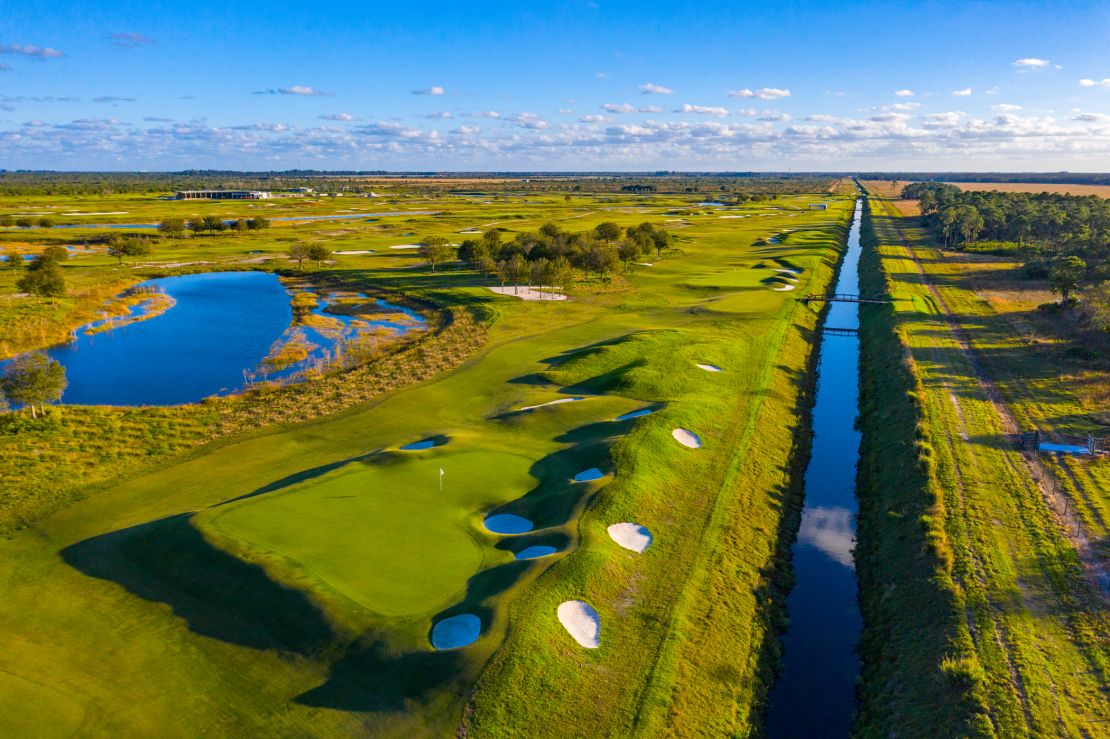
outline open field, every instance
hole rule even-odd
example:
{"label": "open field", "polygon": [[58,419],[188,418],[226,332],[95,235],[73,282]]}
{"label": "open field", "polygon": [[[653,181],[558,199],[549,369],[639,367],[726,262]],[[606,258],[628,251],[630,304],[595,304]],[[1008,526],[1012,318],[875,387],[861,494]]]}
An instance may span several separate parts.
{"label": "open field", "polygon": [[[1013,329],[1022,311],[980,293],[991,271],[1014,268],[941,252],[921,229],[877,197],[870,204],[877,253],[869,271],[871,288],[888,292],[897,302],[870,317],[864,329],[865,379],[877,396],[863,417],[868,456],[882,454],[894,462],[888,466],[869,460],[861,469],[861,597],[868,624],[864,639],[865,674],[860,729],[866,733],[935,733],[940,718],[956,722],[939,733],[1017,736],[1029,735],[1094,736],[1110,717],[1106,675],[1110,665],[1110,620],[1107,615],[1105,528],[1099,513],[1107,503],[1107,462],[1068,460],[1051,476],[1015,449],[1013,434],[1030,424],[1052,433],[1082,433],[1102,427],[1095,387],[1106,385],[1105,370],[1067,361]],[[880,372],[903,383],[903,401],[897,398],[897,383],[877,381]]]}
{"label": "open field", "polygon": [[[261,233],[161,240],[140,268],[94,253],[72,257],[63,268],[72,284],[97,285],[183,271],[291,267],[283,255],[294,240],[323,242],[332,250],[372,252],[337,256],[313,275],[379,290],[455,316],[397,355],[405,371],[391,375],[390,354],[342,378],[275,390],[264,397],[268,415],[256,416],[233,400],[171,409],[55,409],[42,430],[3,437],[6,455],[65,454],[70,469],[96,469],[100,484],[82,488],[74,476],[54,480],[67,493],[0,540],[1,628],[0,674],[16,688],[0,692],[0,733],[26,731],[6,717],[39,715],[42,730],[111,734],[450,735],[461,725],[474,736],[540,735],[559,725],[590,735],[752,732],[773,675],[787,578],[785,557],[796,522],[817,312],[776,289],[776,269],[795,269],[801,293],[825,289],[841,250],[851,199],[823,195],[786,197],[727,209],[702,207],[684,196],[593,196],[546,194],[492,199],[406,196],[372,209],[433,212],[277,226]],[[667,224],[678,241],[648,267],[575,284],[567,301],[522,301],[488,291],[495,282],[455,265],[431,273],[416,254],[388,248],[437,234],[459,242],[463,230],[501,228],[507,238],[552,220],[570,231],[608,222]],[[187,204],[116,195],[54,203],[67,211],[128,211],[127,218],[157,219],[178,206],[233,216],[252,213],[250,203]],[[587,601],[601,616],[600,648],[583,651],[558,624],[555,607],[570,598]],[[428,640],[434,623],[465,612],[481,620],[481,637],[462,650],[434,651]],[[648,527],[654,543],[640,554],[616,546],[606,528],[623,520]],[[33,252],[55,239],[95,239],[104,229],[19,231],[21,248]],[[518,535],[494,535],[482,523],[491,514],[521,515],[535,527]],[[70,305],[32,305],[65,331],[81,320]],[[515,560],[514,553],[541,544],[557,552],[537,560]],[[673,429],[690,429],[703,443],[695,450],[675,443]],[[42,209],[45,201],[4,203],[5,210]],[[601,479],[574,483],[575,474],[597,467]],[[329,203],[288,206],[327,216]],[[433,448],[405,451],[401,445],[435,438]],[[643,407],[655,412],[625,421],[612,420]],[[819,197],[831,204],[827,212],[807,209]],[[476,324],[456,343],[449,331]]]}

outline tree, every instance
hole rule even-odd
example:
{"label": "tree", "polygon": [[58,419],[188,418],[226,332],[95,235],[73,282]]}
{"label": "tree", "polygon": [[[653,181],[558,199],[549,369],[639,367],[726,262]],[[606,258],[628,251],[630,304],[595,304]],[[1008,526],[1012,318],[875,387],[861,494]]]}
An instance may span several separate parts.
{"label": "tree", "polygon": [[64,367],[55,360],[40,352],[33,352],[16,357],[9,363],[0,379],[0,389],[9,401],[30,408],[33,417],[37,418],[36,405],[42,410],[45,403],[59,400],[67,386]]}
{"label": "tree", "polygon": [[323,261],[330,258],[331,254],[331,250],[321,244],[310,244],[307,249],[307,257],[312,260],[317,262],[317,267],[321,266]]}
{"label": "tree", "polygon": [[446,238],[437,236],[427,237],[421,241],[419,253],[423,258],[427,259],[431,266],[433,273],[437,264],[452,258],[454,255],[454,247],[452,247]]}
{"label": "tree", "polygon": [[249,229],[254,230],[262,230],[270,227],[270,223],[269,219],[262,217],[254,217],[256,218],[249,219],[247,223]]}
{"label": "tree", "polygon": [[9,227],[13,225],[14,219],[9,215],[5,214],[0,216],[0,227]]}
{"label": "tree", "polygon": [[12,269],[21,269],[24,261],[22,255],[14,249],[10,248],[5,252],[5,266]]}
{"label": "tree", "polygon": [[250,227],[246,219],[237,219],[231,223],[231,229],[239,233],[243,233]]}
{"label": "tree", "polygon": [[303,261],[307,258],[309,258],[309,245],[302,243],[295,243],[290,248],[288,254],[290,258],[296,260],[298,265],[298,270],[303,270]]}
{"label": "tree", "polygon": [[185,230],[185,221],[180,218],[165,218],[159,225],[158,230],[163,234],[170,237],[177,237],[182,235]]}
{"label": "tree", "polygon": [[43,217],[37,220],[37,224],[39,227],[48,229],[54,227],[54,222],[51,218]]}
{"label": "tree", "polygon": [[34,224],[31,218],[18,218],[14,221],[16,226],[22,228],[31,228]]}
{"label": "tree", "polygon": [[52,298],[63,297],[66,291],[65,281],[61,271],[56,262],[45,260],[35,259],[38,264],[35,268],[30,269],[17,280],[17,287],[20,291],[33,295]]}
{"label": "tree", "polygon": [[1068,304],[1072,292],[1077,290],[1080,282],[1085,275],[1087,264],[1077,256],[1066,256],[1058,259],[1054,262],[1050,270],[1049,277],[1050,286],[1053,292],[1061,293],[1061,304]]}
{"label": "tree", "polygon": [[597,225],[594,230],[598,238],[609,243],[615,241],[620,237],[622,230],[620,226],[613,222],[604,222]]}
{"label": "tree", "polygon": [[55,245],[50,246],[43,250],[36,260],[50,261],[58,263],[68,260],[69,252],[65,247]]}
{"label": "tree", "polygon": [[564,257],[558,257],[549,263],[548,273],[545,277],[545,281],[553,287],[561,288],[565,291],[568,290],[573,283],[574,277],[574,271],[572,266],[568,260]]}
{"label": "tree", "polygon": [[223,219],[215,215],[203,216],[203,222],[205,230],[214,231],[224,231],[227,227]]}
{"label": "tree", "polygon": [[120,265],[125,257],[133,257],[146,256],[151,253],[150,247],[146,240],[138,237],[127,237],[113,236],[109,241],[107,252],[109,255],[117,258]]}
{"label": "tree", "polygon": [[521,283],[529,274],[528,262],[519,254],[514,254],[505,262],[503,267],[505,275],[517,288]]}
{"label": "tree", "polygon": [[1086,293],[1084,302],[1090,311],[1092,324],[1098,329],[1110,335],[1110,281],[1106,281]]}
{"label": "tree", "polygon": [[627,238],[620,241],[617,247],[620,259],[624,264],[626,270],[631,270],[632,264],[641,258],[643,254],[641,240],[634,238]]}
{"label": "tree", "polygon": [[964,205],[959,208],[957,216],[957,230],[960,236],[961,241],[966,242],[975,240],[984,227],[984,220],[979,211],[975,206],[969,205]]}

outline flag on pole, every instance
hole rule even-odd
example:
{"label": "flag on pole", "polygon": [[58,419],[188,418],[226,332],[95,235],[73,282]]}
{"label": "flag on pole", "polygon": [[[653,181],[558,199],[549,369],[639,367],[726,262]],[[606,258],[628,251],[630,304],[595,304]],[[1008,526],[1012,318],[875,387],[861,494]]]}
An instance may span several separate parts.
{"label": "flag on pole", "polygon": [[441,468],[440,467],[439,474],[439,488],[441,492],[443,488],[443,477],[445,473],[445,471]]}

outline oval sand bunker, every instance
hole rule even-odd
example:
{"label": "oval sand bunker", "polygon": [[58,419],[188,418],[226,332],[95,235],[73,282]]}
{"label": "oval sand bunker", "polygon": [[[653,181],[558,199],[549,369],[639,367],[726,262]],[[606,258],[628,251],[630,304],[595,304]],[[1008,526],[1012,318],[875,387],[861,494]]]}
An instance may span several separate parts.
{"label": "oval sand bunker", "polygon": [[638,524],[627,522],[623,522],[611,525],[607,528],[608,534],[614,542],[624,548],[637,553],[641,553],[652,544],[653,538],[649,530],[645,527]]}
{"label": "oval sand bunker", "polygon": [[700,448],[702,445],[700,438],[692,432],[686,429],[677,428],[672,431],[672,437],[681,444],[689,448]]}
{"label": "oval sand bunker", "polygon": [[547,545],[533,545],[518,552],[513,556],[517,560],[525,560],[539,558],[551,555],[558,551],[556,547]]}
{"label": "oval sand bunker", "polygon": [[561,603],[557,610],[558,619],[567,631],[582,647],[592,649],[599,647],[600,637],[600,618],[596,611],[588,604],[578,599]]}
{"label": "oval sand bunker", "polygon": [[481,620],[473,614],[462,614],[439,621],[433,628],[431,638],[432,646],[438,650],[454,649],[466,646],[477,640],[481,631]]}
{"label": "oval sand bunker", "polygon": [[484,523],[485,527],[493,533],[502,534],[518,534],[525,533],[532,530],[533,524],[530,520],[513,514],[498,514],[485,518]]}
{"label": "oval sand bunker", "polygon": [[697,363],[696,366],[705,371],[710,372],[722,372],[723,370],[719,366],[708,364]]}
{"label": "oval sand bunker", "polygon": [[584,482],[596,480],[601,478],[605,475],[599,468],[591,468],[576,474],[573,478],[575,482]]}

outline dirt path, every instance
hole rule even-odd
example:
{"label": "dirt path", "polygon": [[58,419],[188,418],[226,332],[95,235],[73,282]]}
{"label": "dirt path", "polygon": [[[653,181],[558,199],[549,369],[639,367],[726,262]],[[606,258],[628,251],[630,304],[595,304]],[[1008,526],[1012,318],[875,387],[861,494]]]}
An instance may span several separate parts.
{"label": "dirt path", "polygon": [[[1072,528],[1066,513],[1075,506],[1069,501],[1064,487],[1037,458],[1035,453],[1024,452],[1019,455],[1024,461],[1028,476],[1053,513],[1058,528],[1075,550],[1091,585],[1104,601],[1110,603],[1110,565],[1100,559],[1080,521],[1076,517]],[[889,203],[884,202],[884,207],[903,247],[911,259],[917,272],[941,311],[953,337],[974,373],[976,382],[987,398],[1005,433],[1013,437],[1020,433],[1020,425],[1004,400],[999,388],[982,367],[974,351],[972,343],[940,292],[920,263],[917,253],[912,247],[889,209]],[[1073,474],[1072,480],[1082,495],[1087,495]]]}

